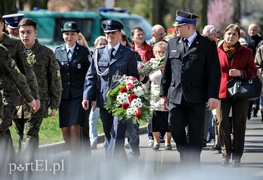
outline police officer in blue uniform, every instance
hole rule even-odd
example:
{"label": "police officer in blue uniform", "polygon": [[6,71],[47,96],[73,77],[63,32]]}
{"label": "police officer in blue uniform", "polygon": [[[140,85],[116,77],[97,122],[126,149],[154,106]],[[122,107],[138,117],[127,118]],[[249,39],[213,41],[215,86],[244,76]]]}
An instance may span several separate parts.
{"label": "police officer in blue uniform", "polygon": [[[177,32],[177,36],[168,42],[167,53],[164,62],[164,70],[161,85],[160,95],[163,101],[163,109],[169,109],[169,127],[180,155],[181,164],[194,165],[200,166],[200,155],[202,148],[204,129],[205,111],[206,105],[211,110],[216,108],[219,102],[218,99],[221,73],[216,44],[210,39],[199,34],[196,30],[196,24],[198,16],[191,13],[181,11],[177,11],[177,14],[174,25]],[[188,129],[188,134],[185,130],[186,126]]]}
{"label": "police officer in blue uniform", "polygon": [[[80,145],[80,127],[85,125],[85,123],[88,119],[89,111],[85,111],[82,107],[82,103],[83,87],[86,74],[88,69],[90,65],[90,52],[88,48],[80,45],[77,42],[79,30],[77,23],[73,21],[68,21],[70,22],[66,22],[61,30],[65,44],[58,46],[55,50],[55,55],[58,62],[60,66],[61,77],[63,90],[61,102],[59,108],[59,117],[60,127],[62,130],[63,137],[66,143],[69,147],[72,153],[76,155],[79,150]],[[90,145],[89,138],[87,138],[86,147],[86,152],[89,151],[90,153]]]}
{"label": "police officer in blue uniform", "polygon": [[84,87],[83,101],[82,104],[84,109],[90,109],[90,103],[92,100],[92,105],[100,108],[100,116],[103,123],[103,128],[106,138],[107,143],[106,148],[106,155],[109,156],[113,155],[126,158],[126,154],[124,148],[124,143],[126,124],[125,120],[121,121],[118,121],[117,130],[117,134],[114,152],[109,151],[110,143],[112,139],[112,135],[115,136],[111,132],[113,125],[114,118],[112,114],[107,111],[104,107],[104,103],[107,99],[106,95],[112,83],[112,76],[117,72],[123,75],[133,76],[139,79],[139,74],[137,68],[137,64],[135,52],[128,47],[124,46],[119,43],[121,36],[121,29],[123,29],[123,25],[119,22],[115,20],[105,20],[102,24],[108,43],[107,45],[102,47],[96,48],[93,54],[93,60],[86,76]]}
{"label": "police officer in blue uniform", "polygon": [[8,32],[10,37],[14,37],[18,38],[19,36],[18,25],[20,21],[21,21],[24,16],[24,14],[14,13],[16,14],[9,14],[2,16],[3,19],[5,24],[5,28]]}

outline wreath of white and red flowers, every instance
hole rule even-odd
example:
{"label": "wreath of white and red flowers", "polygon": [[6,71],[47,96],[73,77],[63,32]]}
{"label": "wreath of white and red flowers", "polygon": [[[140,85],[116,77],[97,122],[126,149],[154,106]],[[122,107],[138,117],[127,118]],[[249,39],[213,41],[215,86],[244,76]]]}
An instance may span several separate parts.
{"label": "wreath of white and red flowers", "polygon": [[131,118],[133,119],[133,122],[148,121],[149,116],[150,112],[149,104],[150,94],[145,92],[145,90],[140,81],[134,77],[124,75],[119,81],[118,79],[117,85],[115,84],[114,88],[111,88],[107,94],[107,100],[105,103],[105,108],[115,116],[118,116],[119,121],[120,120],[127,120]]}

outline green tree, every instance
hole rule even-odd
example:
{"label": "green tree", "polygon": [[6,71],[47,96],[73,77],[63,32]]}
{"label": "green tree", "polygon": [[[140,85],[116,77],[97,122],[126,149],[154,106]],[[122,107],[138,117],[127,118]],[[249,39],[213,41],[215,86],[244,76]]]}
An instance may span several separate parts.
{"label": "green tree", "polygon": [[10,0],[6,1],[2,0],[0,2],[0,10],[1,16],[7,14],[16,13],[16,0]]}

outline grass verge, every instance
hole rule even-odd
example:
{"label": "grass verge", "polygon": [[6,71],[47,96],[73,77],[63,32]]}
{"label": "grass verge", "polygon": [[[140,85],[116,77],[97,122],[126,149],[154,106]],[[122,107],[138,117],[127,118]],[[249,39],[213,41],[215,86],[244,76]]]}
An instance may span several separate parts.
{"label": "grass verge", "polygon": [[[51,117],[43,119],[42,125],[40,127],[39,137],[39,141],[40,145],[49,144],[63,141],[62,133],[60,127],[59,129],[59,124],[58,113],[53,117]],[[18,140],[19,138],[13,126],[9,128],[10,129],[14,144],[14,145],[17,150],[18,144]],[[102,134],[103,133],[102,124],[101,120],[99,118],[98,125],[98,134]],[[141,125],[145,125],[148,123],[146,122],[142,122]]]}

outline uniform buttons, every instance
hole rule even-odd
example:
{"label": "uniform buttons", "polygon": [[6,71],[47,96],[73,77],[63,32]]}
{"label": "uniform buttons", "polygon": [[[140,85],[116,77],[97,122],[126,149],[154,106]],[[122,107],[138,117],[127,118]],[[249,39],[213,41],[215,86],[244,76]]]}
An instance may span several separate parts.
{"label": "uniform buttons", "polygon": [[66,74],[69,75],[69,73]]}
{"label": "uniform buttons", "polygon": [[67,83],[70,84],[70,82]]}

